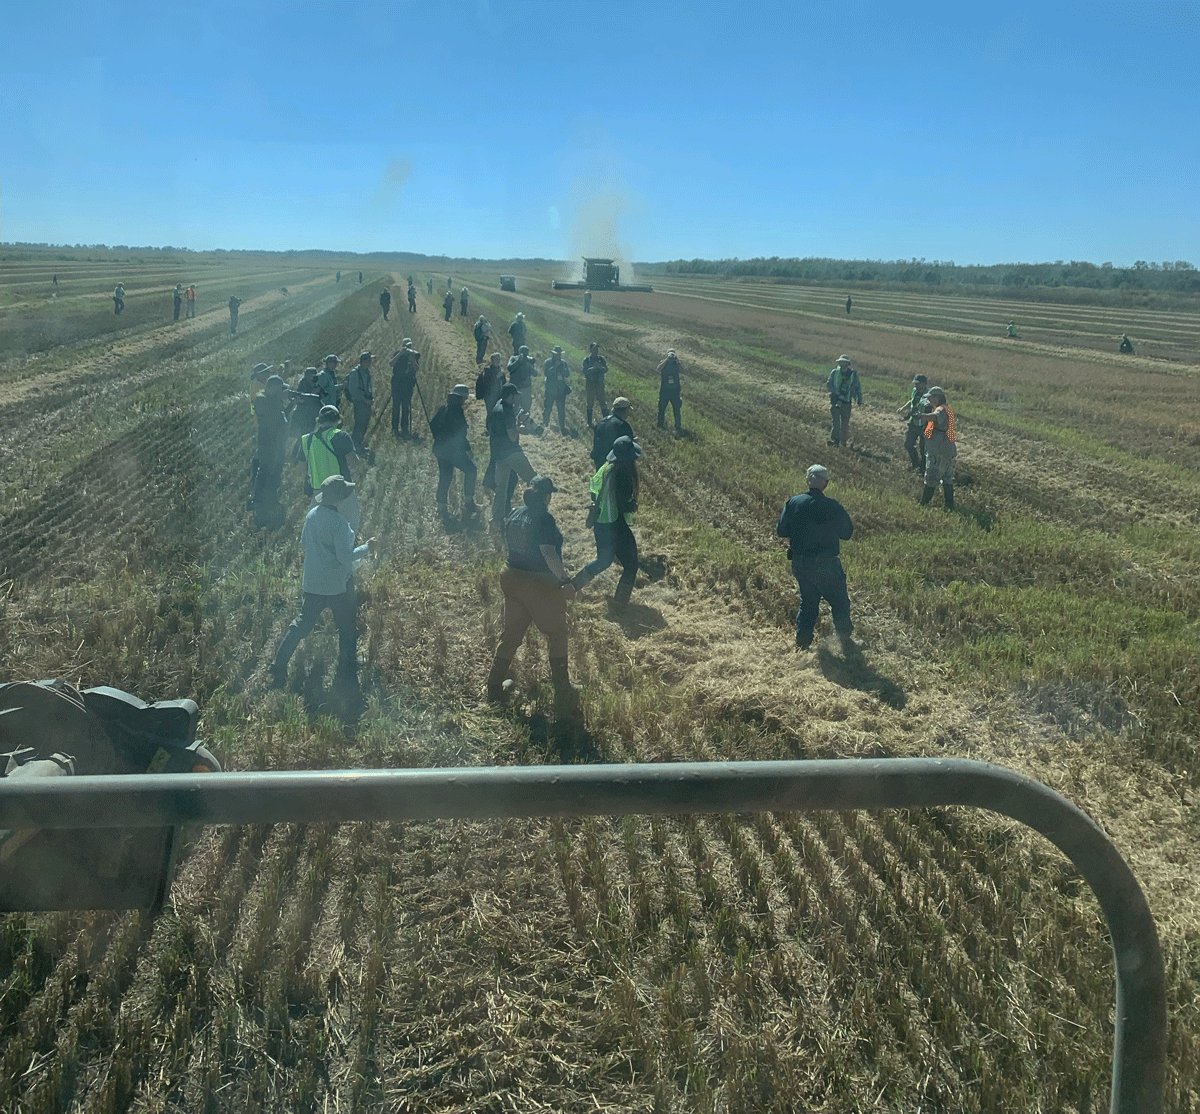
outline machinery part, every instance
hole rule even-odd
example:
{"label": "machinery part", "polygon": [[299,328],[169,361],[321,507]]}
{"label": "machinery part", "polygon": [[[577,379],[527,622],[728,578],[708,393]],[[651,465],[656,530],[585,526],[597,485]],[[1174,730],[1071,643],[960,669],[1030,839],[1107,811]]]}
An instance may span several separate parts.
{"label": "machinery part", "polygon": [[505,291],[516,292],[516,280],[515,276],[507,275],[502,275],[499,279],[499,285],[501,290]]}
{"label": "machinery part", "polygon": [[653,288],[648,285],[620,285],[619,266],[611,259],[584,257],[583,262],[583,281],[553,280],[552,289],[559,290],[570,289],[627,292],[652,292]]}

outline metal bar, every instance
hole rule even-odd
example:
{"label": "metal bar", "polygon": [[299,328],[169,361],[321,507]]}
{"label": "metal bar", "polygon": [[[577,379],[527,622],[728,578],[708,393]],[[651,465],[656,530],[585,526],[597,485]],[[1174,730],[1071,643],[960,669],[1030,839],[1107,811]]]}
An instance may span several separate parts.
{"label": "metal bar", "polygon": [[1111,1113],[1116,1114],[1161,1114],[1166,1060],[1166,998],[1164,965],[1155,923],[1138,882],[1112,843],[1087,815],[1045,785],[998,766],[966,760],[886,759],[367,771],[363,770],[66,778],[35,785],[0,782],[0,828],[70,828],[155,826],[184,823],[330,822],[707,812],[793,811],[972,806],[1003,814],[1040,832],[1071,859],[1097,896],[1112,938],[1117,980]]}

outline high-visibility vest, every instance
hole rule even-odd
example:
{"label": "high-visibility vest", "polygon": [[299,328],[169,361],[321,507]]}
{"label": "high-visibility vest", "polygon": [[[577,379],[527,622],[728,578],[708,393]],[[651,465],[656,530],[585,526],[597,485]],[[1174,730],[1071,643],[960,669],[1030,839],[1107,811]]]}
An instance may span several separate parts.
{"label": "high-visibility vest", "polygon": [[337,433],[336,428],[304,435],[301,439],[308,468],[309,483],[314,490],[319,489],[324,480],[332,475],[341,474],[341,466],[338,456],[331,447],[332,436],[323,436]]}
{"label": "high-visibility vest", "polygon": [[611,524],[617,521],[618,515],[613,489],[612,477],[613,463],[606,461],[595,473],[590,483],[590,490],[593,502],[599,506],[599,513],[596,520],[596,524]]}
{"label": "high-visibility vest", "polygon": [[952,443],[956,441],[955,430],[955,414],[947,404],[936,408],[929,417],[924,432],[924,438],[932,439],[936,426],[934,419],[938,411],[944,411],[948,417],[948,424],[945,433],[947,441]]}

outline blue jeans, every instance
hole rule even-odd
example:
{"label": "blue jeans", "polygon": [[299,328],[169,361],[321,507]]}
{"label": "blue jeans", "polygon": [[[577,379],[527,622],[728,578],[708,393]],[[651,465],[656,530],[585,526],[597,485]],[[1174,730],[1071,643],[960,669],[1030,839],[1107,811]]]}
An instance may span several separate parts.
{"label": "blue jeans", "polygon": [[594,528],[597,551],[597,557],[583,569],[588,581],[611,566],[615,559],[622,567],[621,584],[628,584],[631,589],[635,582],[638,569],[638,552],[636,540],[628,524],[621,520],[606,524],[597,523]]}
{"label": "blue jeans", "polygon": [[797,582],[800,595],[800,605],[796,618],[796,644],[802,647],[810,646],[817,622],[822,598],[829,602],[834,629],[841,638],[849,639],[853,630],[847,586],[844,570],[838,556],[821,558],[809,558],[793,561],[792,570]]}

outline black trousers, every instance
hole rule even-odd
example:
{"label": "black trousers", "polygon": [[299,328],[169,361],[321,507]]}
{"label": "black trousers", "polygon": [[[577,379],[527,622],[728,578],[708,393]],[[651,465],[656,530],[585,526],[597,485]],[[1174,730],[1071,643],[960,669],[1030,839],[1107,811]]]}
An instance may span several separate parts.
{"label": "black trousers", "polygon": [[635,536],[626,522],[622,519],[614,523],[598,524],[594,527],[597,552],[597,557],[585,567],[584,572],[589,580],[605,570],[616,560],[622,566],[621,584],[634,585],[638,569],[638,551]]}
{"label": "black trousers", "polygon": [[391,385],[392,405],[392,433],[403,432],[410,433],[412,402],[412,398],[415,382],[410,376],[400,379],[393,378]]}
{"label": "black trousers", "polygon": [[276,653],[273,664],[274,669],[285,668],[298,645],[315,627],[325,608],[331,609],[339,637],[339,665],[344,668],[356,665],[357,629],[357,596],[352,579],[345,592],[335,595],[305,593],[300,614],[290,625]]}

